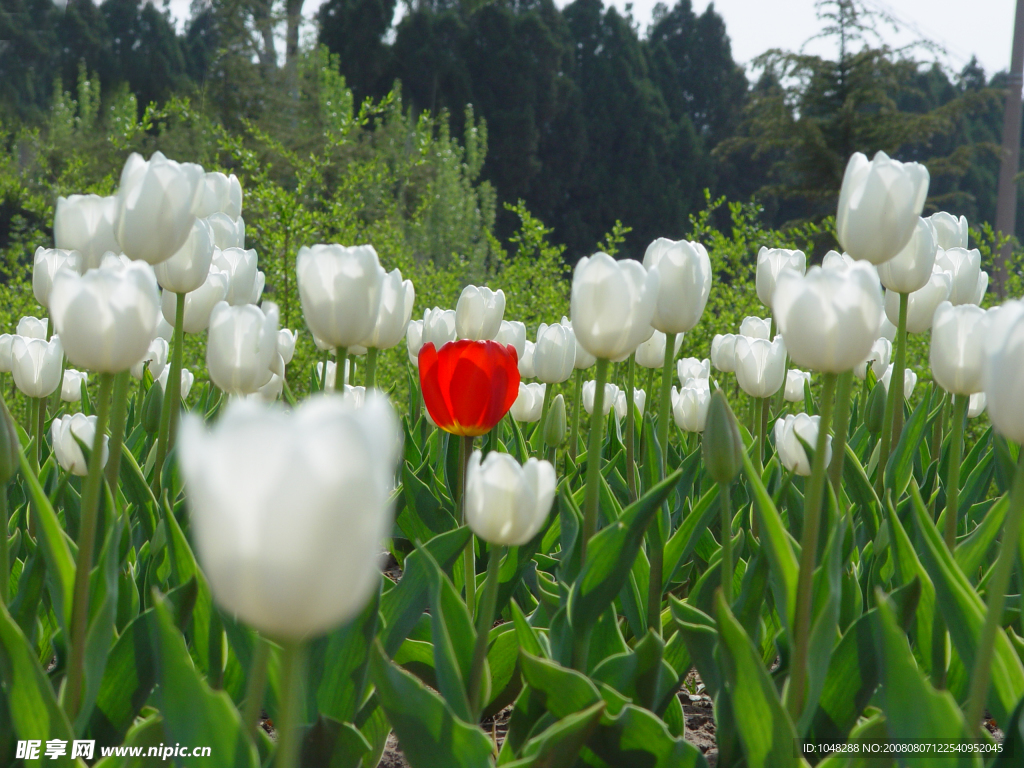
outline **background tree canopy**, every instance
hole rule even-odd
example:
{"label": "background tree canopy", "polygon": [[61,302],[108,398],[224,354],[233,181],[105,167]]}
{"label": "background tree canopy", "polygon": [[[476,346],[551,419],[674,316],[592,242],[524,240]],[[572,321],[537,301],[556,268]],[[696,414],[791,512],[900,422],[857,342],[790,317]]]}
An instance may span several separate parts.
{"label": "background tree canopy", "polygon": [[[837,41],[835,59],[773,49],[762,55],[748,75],[732,59],[727,28],[712,4],[698,15],[689,0],[658,6],[649,30],[598,0],[575,0],[559,10],[551,0],[413,0],[396,10],[396,0],[328,0],[316,14],[316,36],[358,103],[394,98],[408,121],[428,117],[434,130],[457,136],[482,129],[487,150],[469,176],[482,188],[480,218],[496,238],[507,239],[522,221],[508,206],[519,202],[550,229],[571,264],[621,221],[622,251],[637,257],[655,236],[680,237],[691,229],[690,217],[705,207],[705,191],[732,199],[757,198],[767,227],[821,221],[833,209],[846,160],[852,151],[885,152],[926,163],[933,177],[928,207],[966,214],[972,222],[994,220],[1003,73],[990,77],[973,61],[958,74],[939,67],[927,46],[893,51],[873,31],[879,19],[852,0],[820,0],[822,34]],[[106,119],[131,96],[137,114],[180,97],[224,130],[273,137],[277,147],[300,154],[316,150],[308,116],[321,107],[312,94],[317,47],[299,44],[302,0],[194,0],[191,17],[180,35],[166,11],[136,0],[70,0],[64,11],[48,0],[0,0],[0,119],[9,138],[28,128],[47,128],[66,91],[79,82],[77,105]],[[14,202],[0,202],[0,241],[9,241]],[[287,186],[288,163],[278,163],[272,172]]]}

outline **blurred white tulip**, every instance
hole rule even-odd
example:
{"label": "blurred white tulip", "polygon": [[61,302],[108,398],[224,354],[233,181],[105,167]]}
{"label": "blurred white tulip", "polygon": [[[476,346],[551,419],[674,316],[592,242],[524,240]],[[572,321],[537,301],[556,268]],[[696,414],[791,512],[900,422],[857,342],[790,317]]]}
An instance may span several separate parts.
{"label": "blurred white tulip", "polygon": [[[79,441],[91,449],[95,441],[97,416],[77,413],[55,418],[51,425],[51,436],[54,453],[58,463],[63,469],[75,475],[85,477],[88,473],[88,465],[80,445]],[[103,434],[101,454],[101,466],[105,466],[109,457],[108,436]]]}
{"label": "blurred white tulip", "polygon": [[928,219],[919,218],[910,241],[894,258],[878,266],[878,272],[881,283],[888,290],[904,293],[911,293],[924,287],[930,278],[935,261],[937,248],[934,229]]}
{"label": "blurred white tulip", "polygon": [[[640,344],[636,351],[636,363],[644,368],[653,369],[663,369],[667,338],[663,332],[655,330],[650,339]],[[673,355],[673,360],[678,353],[682,345],[684,334],[676,334]]]}
{"label": "blurred white tulip", "polygon": [[[593,413],[596,384],[594,380],[590,380],[583,383],[582,390],[582,400],[584,408],[589,415]],[[619,389],[617,386],[611,383],[604,384],[603,416],[607,416],[613,407],[618,397]]]}
{"label": "blurred white tulip", "polygon": [[42,339],[13,336],[11,345],[12,372],[16,387],[27,397],[47,397],[59,387],[63,358],[63,350],[60,338],[55,334],[48,342]]}
{"label": "blurred white tulip", "polygon": [[[806,257],[803,251],[761,247],[758,254],[756,266],[756,290],[759,298],[764,305],[771,309],[778,276],[783,269],[791,269],[802,274],[806,273]],[[762,338],[768,338],[767,334]]]}
{"label": "blurred white tulip", "polygon": [[385,275],[381,287],[381,296],[376,320],[372,332],[362,341],[361,346],[382,349],[389,349],[398,345],[406,333],[406,329],[409,324],[415,298],[415,291],[411,280],[403,280],[400,270],[396,269]]}
{"label": "blurred white tulip", "polygon": [[141,359],[131,367],[131,375],[138,380],[142,381],[146,362],[150,363],[148,369],[154,379],[158,379],[168,363],[169,351],[169,345],[167,341],[161,338],[156,338],[150,342],[149,348]]}
{"label": "blurred white tulip", "polygon": [[64,370],[61,388],[61,401],[71,403],[82,401],[82,384],[87,382],[88,377],[86,373],[74,369],[68,368]]}
{"label": "blurred white tulip", "polygon": [[262,308],[251,305],[234,307],[225,302],[220,302],[212,310],[208,335],[206,359],[211,381],[228,394],[248,394],[256,391],[268,383],[272,376],[271,366],[277,361],[278,308],[275,304],[266,301]]}
{"label": "blurred white tulip", "polygon": [[861,380],[866,379],[869,363],[877,381],[884,374],[889,365],[892,358],[892,344],[888,339],[881,337],[874,342],[866,359],[854,367],[854,374]]}
{"label": "blurred white tulip", "polygon": [[59,269],[68,269],[76,273],[80,271],[82,260],[81,254],[77,251],[72,251],[39,247],[34,253],[33,274],[33,293],[37,301],[46,309],[49,305],[49,298],[52,287],[53,277]]}
{"label": "blurred white tulip", "polygon": [[[805,413],[793,414],[776,421],[774,432],[776,447],[781,462],[786,469],[802,476],[810,476],[812,468],[806,451],[800,441],[801,439],[812,448],[816,447],[820,423],[820,415],[810,416]],[[827,435],[826,440],[826,449],[825,466],[831,463],[832,451],[832,435]]]}
{"label": "blurred white tulip", "polygon": [[213,260],[214,250],[213,230],[204,219],[196,219],[189,236],[181,248],[168,259],[156,265],[154,269],[158,283],[164,290],[176,293],[187,293],[195,291],[207,280]]}
{"label": "blurred white tulip", "polygon": [[98,267],[104,254],[109,251],[117,252],[121,250],[114,232],[114,223],[117,212],[117,196],[103,197],[91,194],[58,197],[54,217],[54,242],[57,249],[80,252],[81,260],[78,266],[79,271],[84,272],[88,269]]}
{"label": "blurred white tulip", "polygon": [[809,384],[811,377],[810,372],[802,371],[798,369],[791,368],[787,370],[784,397],[787,402],[802,402],[805,398],[805,384]]}

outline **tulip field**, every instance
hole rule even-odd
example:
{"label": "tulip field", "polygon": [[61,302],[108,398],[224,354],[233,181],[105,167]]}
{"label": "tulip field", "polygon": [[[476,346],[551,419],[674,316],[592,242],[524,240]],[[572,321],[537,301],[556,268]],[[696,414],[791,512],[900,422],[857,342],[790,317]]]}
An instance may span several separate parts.
{"label": "tulip field", "polygon": [[[60,197],[53,222],[54,247],[36,251],[31,284],[40,310],[0,336],[0,370],[9,375],[0,412],[0,765],[300,767],[561,768],[1024,766],[1024,301],[994,305],[965,220],[943,212],[921,217],[930,179],[923,165],[858,154],[850,158],[835,220],[837,249],[821,256],[755,244],[745,265],[764,311],[727,328],[710,308],[723,284],[703,243],[657,239],[639,260],[597,252],[579,260],[571,275],[569,315],[556,308],[535,328],[508,316],[503,286],[464,285],[446,306],[415,313],[416,287],[368,244],[298,244],[293,266],[302,316],[283,329],[275,291],[246,242],[243,189],[237,178],[157,154],[127,158],[116,194]],[[186,335],[205,350],[202,370],[185,368]],[[294,375],[297,344],[307,342],[318,356]]]}

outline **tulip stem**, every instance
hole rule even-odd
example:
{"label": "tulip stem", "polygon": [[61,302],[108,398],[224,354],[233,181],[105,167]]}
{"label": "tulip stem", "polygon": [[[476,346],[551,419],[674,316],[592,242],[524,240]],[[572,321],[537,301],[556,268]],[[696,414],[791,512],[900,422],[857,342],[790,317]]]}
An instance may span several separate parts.
{"label": "tulip stem", "polygon": [[581,405],[582,399],[581,395],[582,385],[582,377],[583,373],[582,369],[576,369],[575,374],[574,405],[573,403],[571,437],[569,442],[568,455],[575,465],[577,456]]}
{"label": "tulip stem", "polygon": [[[459,436],[459,465],[457,485],[457,503],[461,511],[461,525],[467,525],[466,506],[466,476],[468,463],[473,451],[474,436]],[[469,540],[463,553],[464,578],[467,608],[471,618],[475,615],[475,546],[474,535],[470,533]]]}
{"label": "tulip stem", "polygon": [[249,732],[254,741],[258,732],[260,715],[266,690],[270,643],[262,635],[258,635],[250,664],[243,716],[243,725]]}
{"label": "tulip stem", "polygon": [[627,368],[627,386],[626,443],[626,455],[627,485],[631,502],[636,501],[638,497],[637,490],[635,466],[635,415],[634,402],[635,380],[635,353],[630,355]]}
{"label": "tulip stem", "polygon": [[377,359],[378,349],[370,346],[367,350],[366,361],[365,380],[364,384],[367,391],[368,390],[375,387],[375,374]]}
{"label": "tulip stem", "polygon": [[541,415],[533,436],[533,440],[536,445],[535,450],[538,458],[542,457],[544,452],[545,442],[544,436],[547,414],[550,406],[551,392],[554,385],[551,383],[544,383],[544,392],[542,400],[542,404]]}
{"label": "tulip stem", "polygon": [[900,304],[896,342],[896,353],[887,393],[879,454],[879,461],[876,471],[875,486],[876,494],[882,499],[885,479],[885,472],[893,442],[898,440],[902,430],[903,412],[903,386],[906,346],[906,325],[909,300],[909,294],[900,293]]}
{"label": "tulip stem", "polygon": [[953,399],[953,414],[950,435],[950,449],[948,467],[948,479],[946,491],[946,517],[944,529],[944,537],[947,548],[952,555],[955,548],[958,518],[958,503],[962,448],[965,414],[969,397],[964,395],[956,394]]}
{"label": "tulip stem", "polygon": [[1000,547],[1000,551],[987,588],[988,602],[985,620],[974,663],[966,716],[969,731],[976,739],[980,737],[981,720],[988,692],[992,668],[992,655],[1004,608],[1006,593],[1019,543],[1024,511],[1024,450],[1021,450],[1017,465]]}
{"label": "tulip stem", "polygon": [[490,629],[494,619],[499,584],[500,564],[506,547],[493,545],[490,550],[482,600],[477,617],[476,636],[470,676],[468,693],[470,713],[474,722],[479,720],[483,703],[481,700],[484,674],[484,666],[488,649]]}
{"label": "tulip stem", "polygon": [[301,641],[289,640],[282,642],[282,695],[277,726],[278,737],[275,758],[275,768],[296,768],[299,763],[298,757],[301,742],[298,731],[301,719],[299,714],[302,700],[303,678],[303,669],[305,661],[305,647]]}
{"label": "tulip stem", "polygon": [[806,682],[808,669],[809,635],[811,621],[813,576],[818,543],[825,476],[826,447],[838,375],[832,373],[825,373],[819,413],[820,418],[811,474],[806,488],[800,562],[794,620],[795,639],[792,660],[793,667],[787,697],[788,710],[794,721],[798,719],[804,707]]}
{"label": "tulip stem", "polygon": [[30,409],[30,423],[32,431],[33,443],[33,469],[38,473],[40,466],[42,431],[40,420],[38,416],[42,406],[43,398],[31,398]]}
{"label": "tulip stem", "polygon": [[730,490],[731,482],[720,482],[719,487],[719,501],[722,539],[721,546],[721,566],[720,571],[721,577],[720,581],[724,600],[727,604],[731,604],[733,574],[732,543],[731,527],[732,521],[732,508]]}
{"label": "tulip stem", "polygon": [[8,590],[11,572],[9,559],[8,542],[9,514],[7,493],[9,484],[5,483],[0,484],[0,605],[6,606],[8,602]]}
{"label": "tulip stem", "polygon": [[759,404],[758,415],[758,466],[763,470],[764,465],[767,453],[765,446],[770,407],[769,406],[769,398],[765,397],[756,399]]}
{"label": "tulip stem", "polygon": [[130,379],[130,372],[126,370],[115,375],[113,389],[110,423],[109,457],[105,470],[106,480],[111,489],[112,495],[116,498],[118,486],[120,460],[123,448],[124,432],[126,423],[128,394]]}
{"label": "tulip stem", "polygon": [[180,408],[180,384],[184,333],[183,328],[184,311],[186,294],[177,293],[171,356],[170,370],[161,405],[161,414],[156,457],[154,467],[153,489],[158,490],[162,482],[161,476],[164,462],[176,435],[178,412]]}
{"label": "tulip stem", "polygon": [[[660,635],[661,631],[661,604],[664,563],[664,536],[663,525],[668,519],[668,503],[666,500],[661,511],[653,517],[647,530],[647,542],[650,567],[647,614],[647,623],[650,630]],[[664,479],[667,475],[669,424],[672,418],[671,409],[671,400],[672,370],[676,349],[675,341],[677,334],[667,333],[661,384],[658,429],[658,442],[661,448],[660,465],[660,478]]]}
{"label": "tulip stem", "polygon": [[838,499],[841,493],[841,489],[845,451],[848,436],[852,388],[854,375],[852,370],[839,374],[836,397],[835,418],[835,438],[833,442],[833,455],[829,470],[829,476],[836,493]]}
{"label": "tulip stem", "polygon": [[330,355],[329,351],[324,351],[324,358],[322,362],[322,368],[320,386],[321,391],[326,391],[327,387],[327,379],[328,367],[330,360]]}
{"label": "tulip stem", "polygon": [[608,359],[598,358],[596,364],[595,386],[587,455],[587,464],[583,534],[581,545],[581,564],[586,562],[586,555],[589,539],[596,533],[600,487],[600,475],[601,453],[603,443],[605,386],[608,370]]}
{"label": "tulip stem", "polygon": [[[348,351],[347,347],[337,347],[336,352],[336,367],[335,392],[343,393],[346,383],[346,365],[348,357]],[[325,367],[325,382],[326,380],[326,365]]]}
{"label": "tulip stem", "polygon": [[114,374],[104,372],[100,377],[100,384],[96,413],[95,434],[88,464],[88,472],[81,495],[81,507],[78,552],[73,592],[68,672],[65,689],[64,704],[69,720],[74,721],[80,708],[85,658],[85,640],[88,621],[89,581],[95,544],[99,502],[102,479],[103,439],[106,433]]}

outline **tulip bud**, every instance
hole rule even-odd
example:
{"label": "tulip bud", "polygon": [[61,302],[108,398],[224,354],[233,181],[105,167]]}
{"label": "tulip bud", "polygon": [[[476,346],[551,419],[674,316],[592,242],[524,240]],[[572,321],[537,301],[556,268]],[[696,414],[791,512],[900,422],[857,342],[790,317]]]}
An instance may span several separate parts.
{"label": "tulip bud", "polygon": [[785,383],[786,358],[786,349],[781,336],[777,336],[774,342],[763,339],[741,336],[736,339],[736,374],[739,385],[743,391],[752,397],[763,398],[773,396]]}
{"label": "tulip bud", "polygon": [[410,320],[415,298],[415,291],[411,280],[403,281],[400,270],[396,269],[386,275],[382,283],[381,296],[377,317],[373,330],[367,338],[363,340],[362,346],[380,349],[389,349],[397,345],[405,335]]}
{"label": "tulip bud", "polygon": [[[66,471],[78,476],[86,476],[88,472],[88,465],[79,442],[92,449],[95,439],[97,420],[97,415],[86,416],[82,412],[54,419],[51,426],[51,433],[53,448],[58,464]],[[101,465],[105,466],[109,457],[108,436],[103,434],[101,446]]]}
{"label": "tulip bud", "polygon": [[80,402],[82,398],[82,388],[87,382],[87,374],[73,369],[69,368],[64,371],[61,387],[61,401],[69,403]]}
{"label": "tulip bud", "polygon": [[[5,486],[12,479],[19,469],[20,464],[19,459],[20,445],[17,429],[14,420],[5,403],[0,397],[0,486]],[[0,531],[0,535],[6,535],[7,531]]]}
{"label": "tulip bud", "polygon": [[401,428],[386,397],[371,392],[360,409],[331,394],[311,397],[289,413],[277,407],[246,400],[231,403],[209,432],[197,416],[187,415],[181,423],[178,458],[186,486],[195,550],[215,601],[225,611],[270,636],[296,640],[324,633],[359,613],[379,587],[378,561],[382,542],[393,526],[393,511],[390,496],[401,443]]}
{"label": "tulip bud", "polygon": [[970,304],[955,307],[948,302],[942,302],[934,314],[931,338],[930,363],[935,381],[948,392],[959,395],[974,394],[983,391],[983,380],[984,350],[986,338],[986,312],[978,307]]}
{"label": "tulip bud", "polygon": [[548,325],[542,323],[538,330],[536,346],[534,347],[533,364],[534,374],[540,381],[551,384],[564,382],[570,378],[574,370],[576,345],[571,330],[559,324]]}
{"label": "tulip bud", "polygon": [[534,364],[535,350],[535,343],[528,340],[525,342],[523,355],[518,359],[518,367],[521,379],[531,378],[535,378],[535,368]]}
{"label": "tulip bud", "polygon": [[[636,364],[649,369],[663,369],[667,339],[666,335],[660,331],[655,330],[650,339],[640,344],[635,353]],[[675,343],[673,353],[673,359],[677,355],[683,342],[684,334],[680,333],[675,335]]]}
{"label": "tulip bud", "polygon": [[117,196],[103,197],[95,195],[72,195],[66,198],[58,196],[54,219],[54,239],[56,248],[67,251],[78,251],[82,256],[77,268],[83,273],[88,269],[98,267],[104,254],[109,251],[117,252],[121,250],[114,233],[114,222],[117,212]]}
{"label": "tulip bud", "polygon": [[48,308],[53,277],[59,269],[68,269],[76,273],[80,271],[81,255],[78,251],[71,251],[38,247],[34,255],[33,278],[33,292],[36,299],[44,308]]}
{"label": "tulip bud", "polygon": [[913,234],[907,245],[892,259],[878,266],[878,272],[881,283],[886,289],[903,293],[911,293],[924,287],[930,278],[935,261],[937,249],[934,230],[928,219],[919,218]]}
{"label": "tulip bud", "polygon": [[499,332],[505,308],[505,296],[503,290],[493,291],[487,287],[468,285],[462,290],[455,312],[455,324],[459,339],[474,340],[493,340]]}
{"label": "tulip bud", "polygon": [[823,372],[841,373],[853,368],[867,356],[877,336],[882,306],[882,295],[876,272],[870,264],[858,263],[841,270],[829,270],[813,267],[803,276],[786,269],[779,276],[774,301],[775,318],[791,359],[799,366]]}
{"label": "tulip bud", "polygon": [[690,432],[703,432],[706,426],[711,399],[711,393],[707,379],[690,379],[678,392],[674,386],[672,390],[672,408],[674,421],[680,429]]}
{"label": "tulip bud", "polygon": [[467,523],[477,536],[491,544],[505,546],[521,546],[531,540],[541,529],[546,521],[554,499],[556,483],[555,470],[549,462],[532,458],[522,466],[509,454],[496,451],[490,451],[484,459],[478,449],[471,454],[466,473],[465,510]]}
{"label": "tulip bud", "polygon": [[59,335],[54,335],[49,342],[39,339],[25,338],[21,336],[14,336],[11,347],[13,377],[18,390],[28,397],[47,397],[55,391],[59,385],[64,352]]}
{"label": "tulip bud", "polygon": [[242,189],[238,179],[233,173],[229,176],[218,172],[207,172],[199,184],[200,189],[196,211],[196,215],[200,218],[205,218],[219,212],[226,214],[230,219],[237,219],[240,215],[242,207]]}
{"label": "tulip bud", "polygon": [[155,152],[147,162],[135,152],[128,159],[123,169],[117,194],[117,208],[114,223],[114,233],[122,251],[130,258],[155,265],[170,258],[184,245],[192,230],[204,172],[200,166],[189,163],[180,164],[166,158],[161,152]]}
{"label": "tulip bud", "polygon": [[805,397],[805,384],[809,384],[811,377],[811,373],[795,369],[788,369],[786,376],[786,380],[784,396],[786,401],[791,402],[802,402]]}
{"label": "tulip bud", "polygon": [[[973,303],[978,294],[981,283],[980,254],[978,249],[967,250],[963,248],[953,248],[938,251],[935,258],[935,265],[950,276],[950,287],[949,300],[954,306]],[[987,279],[984,285],[987,289]]]}
{"label": "tulip bud", "polygon": [[145,356],[153,338],[159,298],[157,285],[152,268],[146,264],[133,262],[126,267],[114,261],[80,276],[65,270],[56,274],[51,295],[51,307],[55,330],[60,336],[69,360],[75,365],[97,372],[115,373],[129,369]]}
{"label": "tulip bud", "polygon": [[836,231],[839,242],[852,257],[878,265],[896,256],[910,241],[928,193],[929,173],[920,163],[901,163],[891,159],[883,152],[878,152],[870,162],[862,153],[857,152],[850,158],[841,187],[836,220]]}
{"label": "tulip bud", "polygon": [[995,429],[1005,437],[1018,443],[1024,443],[1024,409],[1021,398],[1021,384],[1024,380],[1024,302],[1018,300],[1008,302],[991,312],[986,321],[987,333],[983,379],[988,415]]}
{"label": "tulip bud", "polygon": [[509,412],[513,419],[522,423],[531,423],[540,421],[546,384],[534,383],[529,384],[520,382],[518,390],[518,395]]}
{"label": "tulip bud", "polygon": [[556,448],[564,441],[567,433],[567,424],[566,409],[563,394],[557,394],[550,404],[544,427],[544,435],[545,445],[549,448]]}
{"label": "tulip bud", "polygon": [[867,366],[870,364],[875,375],[876,379],[880,379],[890,364],[892,349],[892,344],[887,338],[879,338],[873,344],[870,352],[866,359],[854,367],[854,373],[858,378],[862,380],[866,379],[867,371]]}
{"label": "tulip bud", "polygon": [[31,338],[36,339],[47,340],[47,330],[48,322],[47,318],[38,318],[31,316],[25,316],[20,319],[15,330],[17,335],[27,339]]}
{"label": "tulip bud", "polygon": [[705,359],[701,360],[693,357],[690,357],[677,360],[677,374],[681,386],[686,386],[689,381],[694,379],[709,380],[710,372],[710,359]]}
{"label": "tulip bud", "polygon": [[887,395],[887,386],[879,380],[872,389],[868,398],[865,409],[865,425],[868,431],[872,434],[879,434],[884,424],[884,417]]}
{"label": "tulip bud", "polygon": [[[802,476],[810,476],[812,469],[811,463],[803,444],[805,443],[812,448],[816,447],[820,425],[820,415],[810,416],[805,413],[793,414],[776,421],[774,432],[777,451],[781,462],[785,468]],[[832,454],[832,435],[827,435],[826,440],[825,466],[830,465]]]}
{"label": "tulip bud", "polygon": [[156,265],[154,269],[158,283],[164,290],[176,293],[187,293],[198,290],[207,279],[212,264],[215,247],[212,227],[203,219],[197,219],[194,224],[188,237],[182,247],[168,259]]}
{"label": "tulip bud", "polygon": [[735,343],[738,336],[731,334],[716,334],[712,339],[710,363],[719,371],[725,373],[731,373],[735,371]]}
{"label": "tulip bud", "polygon": [[937,212],[928,218],[929,223],[934,227],[937,248],[945,249],[956,248],[968,248],[969,223],[964,215],[957,218],[946,212]]}
{"label": "tulip bud", "polygon": [[712,282],[711,264],[706,249],[699,242],[675,241],[660,237],[649,245],[644,256],[643,265],[648,271],[656,270],[658,274],[657,298],[653,317],[649,322],[657,330],[667,333],[689,332],[700,320],[708,299]]}
{"label": "tulip bud", "polygon": [[[571,292],[571,306],[572,326],[577,340],[593,356],[612,360],[623,359],[650,337],[654,311],[659,301],[659,278],[657,268],[647,269],[637,262],[629,259],[616,261],[606,253],[600,252],[593,256],[581,258],[575,267]],[[701,303],[698,318],[704,307]]]}
{"label": "tulip bud", "polygon": [[748,316],[741,321],[740,328],[740,336],[756,339],[770,340],[771,336],[771,319],[752,316]]}
{"label": "tulip bud", "polygon": [[719,389],[711,395],[702,442],[704,462],[709,475],[716,483],[729,483],[735,478],[743,464],[745,449],[736,419],[728,402]]}
{"label": "tulip bud", "polygon": [[526,329],[525,324],[519,321],[508,321],[502,320],[499,331],[494,340],[506,346],[511,345],[516,349],[517,355],[521,358],[525,350],[526,340]]}
{"label": "tulip bud", "polygon": [[[756,269],[756,290],[759,298],[766,307],[771,308],[778,276],[783,269],[791,269],[803,275],[806,271],[806,257],[803,251],[798,250],[774,249],[762,247],[758,253]],[[768,338],[767,334],[762,338]]]}
{"label": "tulip bud", "polygon": [[270,381],[272,374],[271,367],[277,358],[278,309],[274,303],[266,302],[262,308],[251,305],[232,307],[225,302],[221,302],[213,308],[209,329],[206,359],[210,377],[217,386],[231,394],[248,394],[256,391]]}
{"label": "tulip bud", "polygon": [[143,402],[142,413],[142,421],[143,427],[147,433],[154,434],[158,431],[160,422],[163,397],[163,387],[156,383],[150,388]]}

